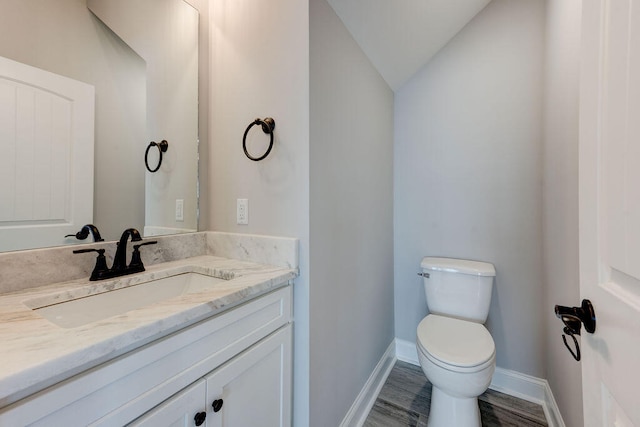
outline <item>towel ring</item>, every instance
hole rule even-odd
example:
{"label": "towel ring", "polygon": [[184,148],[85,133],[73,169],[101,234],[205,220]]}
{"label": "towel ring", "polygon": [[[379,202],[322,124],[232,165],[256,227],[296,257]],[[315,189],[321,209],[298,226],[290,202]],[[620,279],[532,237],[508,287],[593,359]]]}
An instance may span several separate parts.
{"label": "towel ring", "polygon": [[[275,122],[273,118],[268,117],[263,120],[258,118],[253,121],[246,129],[244,133],[243,140],[243,149],[245,154],[249,159],[254,161],[258,161],[262,160],[267,157],[271,150],[273,145],[274,136]],[[246,147],[246,138],[249,131],[253,126],[258,124],[261,125],[263,132],[270,135],[270,140],[269,147],[263,155],[259,157],[254,157],[250,155]]]}
{"label": "towel ring", "polygon": [[[154,173],[158,171],[162,163],[163,157],[163,152],[166,152],[168,149],[168,142],[165,140],[163,140],[159,143],[151,141],[147,147],[145,153],[145,163],[146,167],[149,172]],[[149,151],[153,145],[154,146],[158,147],[159,153],[159,160],[156,168],[151,169],[148,162],[148,157]]]}

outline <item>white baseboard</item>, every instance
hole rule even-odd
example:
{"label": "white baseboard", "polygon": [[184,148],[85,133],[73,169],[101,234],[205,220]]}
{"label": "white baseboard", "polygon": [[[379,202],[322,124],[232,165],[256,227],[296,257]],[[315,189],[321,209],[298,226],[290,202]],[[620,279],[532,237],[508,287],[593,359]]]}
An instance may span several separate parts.
{"label": "white baseboard", "polygon": [[395,341],[392,341],[373,371],[351,407],[340,424],[340,427],[362,426],[375,402],[379,393],[396,361],[396,350]]}
{"label": "white baseboard", "polygon": [[[565,427],[565,425],[554,397],[549,385],[546,380],[524,374],[514,371],[497,367],[491,382],[489,388],[521,399],[540,404],[542,407],[550,427]],[[415,343],[409,341],[396,339],[396,359],[419,366],[419,360]]]}
{"label": "white baseboard", "polygon": [[545,416],[550,427],[566,427],[550,387],[547,380],[535,377],[514,371],[497,367],[491,383],[490,388],[521,399],[540,404],[542,406]]}
{"label": "white baseboard", "polygon": [[397,360],[413,364],[414,365],[419,366],[419,360],[417,352],[416,343],[396,338],[395,340],[396,344],[396,354]]}

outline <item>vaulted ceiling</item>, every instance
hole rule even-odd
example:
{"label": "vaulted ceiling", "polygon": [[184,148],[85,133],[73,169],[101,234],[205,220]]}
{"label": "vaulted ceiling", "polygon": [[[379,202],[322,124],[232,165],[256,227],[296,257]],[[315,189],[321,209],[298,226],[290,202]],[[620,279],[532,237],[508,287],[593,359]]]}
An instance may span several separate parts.
{"label": "vaulted ceiling", "polygon": [[398,89],[425,64],[477,14],[488,4],[490,0],[328,0],[328,1],[354,38],[385,80],[393,90]]}

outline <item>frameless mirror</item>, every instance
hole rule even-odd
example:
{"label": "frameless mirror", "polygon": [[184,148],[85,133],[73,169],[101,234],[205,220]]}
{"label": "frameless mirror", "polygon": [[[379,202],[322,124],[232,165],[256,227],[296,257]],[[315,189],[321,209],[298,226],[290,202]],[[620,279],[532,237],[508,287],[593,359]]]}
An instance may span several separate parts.
{"label": "frameless mirror", "polygon": [[[27,126],[2,120],[2,109],[22,108],[24,96],[14,103],[6,102],[17,89],[2,84],[3,67],[0,63],[0,97],[4,88],[6,97],[0,99],[0,145],[5,161],[13,165],[13,178],[0,181],[0,251],[91,242],[53,231],[58,226],[72,224],[76,233],[84,224],[69,206],[81,207],[92,212],[91,222],[97,226],[105,240],[116,240],[124,228],[135,227],[146,236],[197,231],[198,113],[198,12],[185,0],[0,0],[0,57],[93,87],[95,94],[93,158],[67,156],[66,161],[26,142],[53,133],[38,131],[42,126]],[[55,180],[41,171],[57,171],[58,176],[83,182],[73,167],[84,162],[93,163],[93,200],[76,197],[73,191],[62,194],[48,189]],[[160,152],[155,145],[147,151],[151,141],[169,141],[158,171],[150,173],[145,166],[145,153],[152,170],[158,165]],[[46,119],[44,130],[62,128]],[[54,198],[58,196],[58,216],[51,213]],[[36,98],[33,111],[43,110]],[[24,231],[29,227],[37,231],[28,235]],[[14,231],[3,235],[3,229]]]}

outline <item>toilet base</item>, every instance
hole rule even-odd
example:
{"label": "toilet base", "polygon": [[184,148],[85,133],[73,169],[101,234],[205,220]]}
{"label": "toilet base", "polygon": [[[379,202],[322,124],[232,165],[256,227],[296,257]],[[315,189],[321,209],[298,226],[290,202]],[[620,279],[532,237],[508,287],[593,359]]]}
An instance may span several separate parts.
{"label": "toilet base", "polygon": [[428,427],[481,427],[481,418],[477,398],[464,398],[454,397],[433,386],[432,389],[430,410],[427,422]]}

